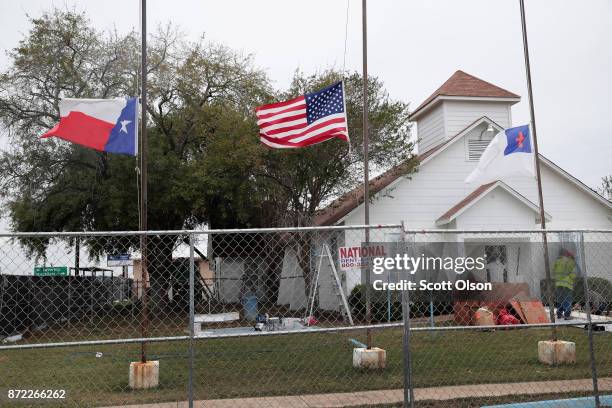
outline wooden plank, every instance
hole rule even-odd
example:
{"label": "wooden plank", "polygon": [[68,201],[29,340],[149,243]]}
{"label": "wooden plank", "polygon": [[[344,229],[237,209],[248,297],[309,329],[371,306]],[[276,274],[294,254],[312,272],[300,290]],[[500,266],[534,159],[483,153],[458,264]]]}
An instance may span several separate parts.
{"label": "wooden plank", "polygon": [[541,301],[535,300],[519,300],[518,302],[525,316],[527,324],[548,323],[550,322],[549,318],[547,314]]}
{"label": "wooden plank", "polygon": [[194,317],[194,323],[208,323],[223,322],[234,321],[239,320],[240,317],[238,312],[228,312],[230,313],[207,314],[196,314]]}
{"label": "wooden plank", "polygon": [[510,302],[509,303],[516,313],[521,321],[521,323],[526,323],[527,319],[524,312],[523,311],[519,302],[520,301],[514,300],[510,300]]}

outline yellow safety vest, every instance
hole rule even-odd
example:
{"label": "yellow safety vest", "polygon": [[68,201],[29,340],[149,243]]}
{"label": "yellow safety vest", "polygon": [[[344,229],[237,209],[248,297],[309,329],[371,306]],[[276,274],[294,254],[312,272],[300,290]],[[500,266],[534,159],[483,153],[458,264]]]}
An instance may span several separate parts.
{"label": "yellow safety vest", "polygon": [[574,289],[574,283],[576,276],[576,265],[575,261],[571,257],[565,256],[560,256],[555,262],[553,268],[555,283],[555,287],[565,287],[570,289]]}

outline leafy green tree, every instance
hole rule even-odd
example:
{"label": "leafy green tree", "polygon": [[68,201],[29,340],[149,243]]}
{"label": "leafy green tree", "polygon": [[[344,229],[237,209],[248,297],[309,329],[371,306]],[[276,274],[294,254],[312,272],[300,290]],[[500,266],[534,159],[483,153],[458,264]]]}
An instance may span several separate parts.
{"label": "leafy green tree", "polygon": [[[39,136],[59,121],[58,101],[63,97],[102,98],[139,94],[139,41],[135,32],[124,35],[95,31],[84,14],[56,9],[30,21],[32,27],[27,35],[9,55],[12,64],[0,76],[0,121],[8,134],[9,148],[0,154],[0,193],[6,202],[12,228],[19,231],[106,230],[138,230],[138,190],[135,158],[98,152],[56,139],[39,140]],[[218,44],[184,41],[171,26],[153,36],[149,48],[149,142],[149,229],[192,228],[207,221],[209,215],[205,203],[206,188],[201,172],[211,140],[217,140],[216,135],[238,135],[251,130],[249,112],[270,94],[266,76],[254,67],[250,59]],[[149,240],[150,252],[156,257],[149,270],[153,288],[161,288],[161,274],[170,266],[175,237],[154,236]],[[138,246],[137,239],[119,243],[110,240],[107,246],[88,245],[95,256],[113,247]],[[32,252],[43,253],[48,242],[38,240],[23,242]]]}

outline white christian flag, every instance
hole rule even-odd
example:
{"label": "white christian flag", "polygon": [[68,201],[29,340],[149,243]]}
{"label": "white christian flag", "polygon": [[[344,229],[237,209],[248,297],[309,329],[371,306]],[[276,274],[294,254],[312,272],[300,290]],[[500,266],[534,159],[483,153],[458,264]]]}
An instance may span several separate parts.
{"label": "white christian flag", "polygon": [[489,182],[503,179],[507,177],[522,176],[535,177],[534,170],[534,157],[528,124],[503,130],[497,134],[483,153],[480,159],[477,167],[467,178],[464,182],[469,183],[485,184]]}

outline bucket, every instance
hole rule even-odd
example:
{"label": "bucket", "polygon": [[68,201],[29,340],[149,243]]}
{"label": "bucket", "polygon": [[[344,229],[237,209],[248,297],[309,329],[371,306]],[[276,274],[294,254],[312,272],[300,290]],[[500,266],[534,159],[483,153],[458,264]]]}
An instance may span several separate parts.
{"label": "bucket", "polygon": [[243,298],[243,310],[244,318],[251,321],[255,321],[258,314],[258,300],[256,295],[248,295]]}

